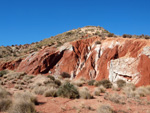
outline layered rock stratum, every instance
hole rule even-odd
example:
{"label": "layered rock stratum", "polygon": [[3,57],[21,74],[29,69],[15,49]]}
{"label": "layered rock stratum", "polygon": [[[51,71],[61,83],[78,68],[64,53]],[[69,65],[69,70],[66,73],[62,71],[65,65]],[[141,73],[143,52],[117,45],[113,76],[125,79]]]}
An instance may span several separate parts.
{"label": "layered rock stratum", "polygon": [[29,74],[35,74],[33,75],[42,74],[50,74],[57,77],[59,75],[63,72],[66,72],[70,74],[70,79],[77,79],[81,77],[88,79],[93,79],[97,80],[108,79],[112,82],[115,82],[120,79],[136,84],[137,86],[146,85],[150,85],[150,41],[145,39],[125,38],[120,37],[112,38],[106,37],[105,41],[102,37],[96,36],[92,37],[83,39],[76,39],[78,40],[68,42],[59,47],[48,46],[42,47],[39,51],[33,52],[24,58],[20,58],[19,60],[15,60],[7,62],[0,62],[0,70],[8,69],[15,70],[19,72],[25,72]]}

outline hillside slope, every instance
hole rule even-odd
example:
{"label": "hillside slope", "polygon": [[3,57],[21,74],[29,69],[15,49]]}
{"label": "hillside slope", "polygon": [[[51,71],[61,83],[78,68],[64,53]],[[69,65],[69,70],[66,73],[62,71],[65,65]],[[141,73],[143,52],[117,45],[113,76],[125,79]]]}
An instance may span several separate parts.
{"label": "hillside slope", "polygon": [[[97,80],[108,79],[112,82],[116,82],[117,80],[122,79],[128,82],[131,82],[139,86],[142,85],[150,85],[150,65],[149,67],[150,59],[149,60],[150,52],[150,41],[145,39],[125,38],[120,37],[112,38],[106,36],[109,34],[105,34],[105,38],[101,35],[107,32],[103,28],[97,27],[92,27],[96,30],[88,30],[92,28],[90,27],[86,27],[79,30],[73,30],[66,33],[70,35],[70,38],[61,38],[67,35],[65,34],[57,35],[54,39],[62,43],[52,44],[47,40],[53,41],[51,42],[54,43],[53,38],[46,39],[38,43],[33,43],[37,45],[41,45],[42,48],[40,48],[36,51],[29,52],[25,57],[10,61],[6,62],[0,61],[0,70],[8,69],[15,70],[19,72],[25,72],[29,74],[35,74],[33,75],[42,74],[50,74],[56,77],[56,78],[60,76],[63,72],[70,74],[70,79],[77,79],[82,77],[88,79],[95,79]],[[88,33],[88,35],[81,37],[80,34],[81,31]],[[94,34],[99,30],[99,36]],[[77,33],[79,35],[76,37]]]}

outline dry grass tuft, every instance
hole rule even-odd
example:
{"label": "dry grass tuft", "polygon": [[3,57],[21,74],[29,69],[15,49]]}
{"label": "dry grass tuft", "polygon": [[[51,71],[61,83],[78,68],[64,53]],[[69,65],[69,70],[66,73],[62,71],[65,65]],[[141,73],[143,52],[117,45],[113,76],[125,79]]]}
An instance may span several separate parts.
{"label": "dry grass tuft", "polygon": [[100,96],[100,93],[105,93],[106,89],[106,88],[103,87],[105,86],[100,86],[94,89],[94,95],[96,96]]}
{"label": "dry grass tuft", "polygon": [[44,92],[44,96],[47,97],[56,97],[57,95],[57,89],[55,88],[52,88],[48,89],[48,90]]}
{"label": "dry grass tuft", "polygon": [[110,105],[101,105],[97,110],[98,113],[116,113]]}
{"label": "dry grass tuft", "polygon": [[9,92],[8,92],[3,88],[0,86],[0,111],[7,111],[10,107],[12,105],[12,101],[10,96],[11,96]]}
{"label": "dry grass tuft", "polygon": [[80,98],[85,99],[92,99],[93,97],[90,93],[88,89],[89,88],[84,87],[83,88],[79,90],[79,92]]}
{"label": "dry grass tuft", "polygon": [[107,93],[104,95],[104,99],[109,100],[117,104],[126,104],[125,101],[125,97],[116,93],[113,94]]}
{"label": "dry grass tuft", "polygon": [[36,113],[35,107],[33,103],[28,101],[23,100],[25,99],[19,99],[21,100],[16,100],[13,104],[12,108],[9,110],[9,113]]}

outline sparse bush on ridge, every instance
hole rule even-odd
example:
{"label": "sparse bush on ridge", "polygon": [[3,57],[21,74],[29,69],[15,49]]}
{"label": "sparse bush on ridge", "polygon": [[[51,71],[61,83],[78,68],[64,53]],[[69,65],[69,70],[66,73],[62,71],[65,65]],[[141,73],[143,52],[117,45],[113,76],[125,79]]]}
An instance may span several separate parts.
{"label": "sparse bush on ridge", "polygon": [[133,36],[128,34],[123,34],[122,37],[125,38],[131,38]]}
{"label": "sparse bush on ridge", "polygon": [[114,33],[110,33],[109,32],[108,37],[113,37],[114,35]]}

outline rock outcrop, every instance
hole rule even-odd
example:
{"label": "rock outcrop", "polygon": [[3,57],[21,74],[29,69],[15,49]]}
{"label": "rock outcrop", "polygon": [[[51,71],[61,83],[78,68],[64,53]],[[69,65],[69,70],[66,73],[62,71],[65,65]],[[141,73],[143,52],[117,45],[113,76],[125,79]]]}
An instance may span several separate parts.
{"label": "rock outcrop", "polygon": [[77,79],[81,77],[83,77],[87,79],[95,79],[97,80],[108,79],[113,82],[115,82],[119,79],[122,79],[128,82],[132,82],[138,86],[143,85],[149,85],[150,83],[150,40],[140,39],[116,38],[108,38],[105,40],[103,40],[99,37],[91,37],[93,38],[83,39],[79,40],[64,44],[64,45],[59,48],[46,47],[37,52],[31,54],[26,58],[22,60],[18,61],[17,66],[16,64],[13,68],[12,66],[13,62],[2,64],[0,65],[0,69],[15,69],[18,71],[22,71],[31,74],[45,74],[49,73],[55,76],[61,75],[60,74],[60,73],[65,72],[69,73],[71,79]]}

